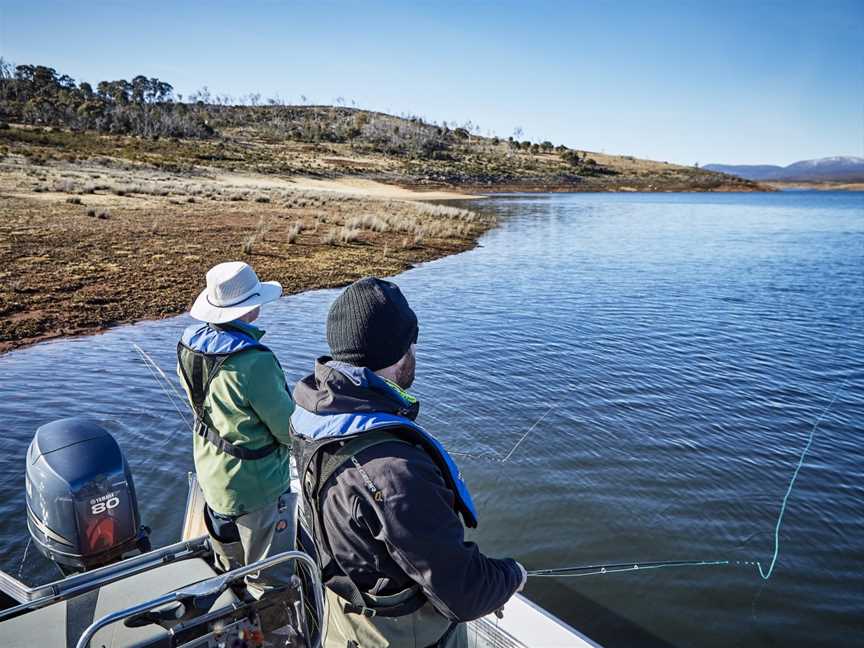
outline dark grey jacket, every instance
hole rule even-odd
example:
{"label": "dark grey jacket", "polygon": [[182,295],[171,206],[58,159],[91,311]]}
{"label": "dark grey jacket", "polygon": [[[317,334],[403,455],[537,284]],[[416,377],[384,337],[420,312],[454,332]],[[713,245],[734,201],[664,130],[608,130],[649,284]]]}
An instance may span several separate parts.
{"label": "dark grey jacket", "polygon": [[[335,561],[343,575],[348,577],[360,591],[378,595],[394,594],[416,583],[440,612],[454,621],[473,620],[498,609],[514,594],[521,581],[521,573],[514,559],[491,559],[482,554],[475,543],[465,541],[463,524],[454,508],[455,496],[436,463],[422,447],[394,440],[367,448],[355,455],[360,468],[347,461],[322,487],[319,499],[325,532]],[[327,364],[328,357],[316,362],[316,372],[298,383],[294,391],[296,406],[317,414],[376,411],[405,414],[404,403],[393,396],[357,386]],[[367,477],[380,493],[377,498],[365,481]]]}

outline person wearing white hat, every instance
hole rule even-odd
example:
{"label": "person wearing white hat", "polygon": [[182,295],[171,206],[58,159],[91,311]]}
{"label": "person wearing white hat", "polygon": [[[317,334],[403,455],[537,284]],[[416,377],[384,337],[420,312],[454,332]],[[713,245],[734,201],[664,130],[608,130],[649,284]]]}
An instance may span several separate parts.
{"label": "person wearing white hat", "polygon": [[[226,262],[218,264],[206,273],[206,285],[189,312],[199,322],[186,328],[177,347],[177,370],[195,415],[194,458],[197,477],[206,501],[205,520],[221,569],[231,569],[294,547],[294,496],[289,492],[290,418],[295,408],[282,369],[273,352],[260,342],[265,332],[252,324],[263,305],[281,297],[283,287],[276,281],[261,282],[252,268],[244,262]],[[281,584],[289,574],[269,570],[246,580],[250,591],[255,597]]]}

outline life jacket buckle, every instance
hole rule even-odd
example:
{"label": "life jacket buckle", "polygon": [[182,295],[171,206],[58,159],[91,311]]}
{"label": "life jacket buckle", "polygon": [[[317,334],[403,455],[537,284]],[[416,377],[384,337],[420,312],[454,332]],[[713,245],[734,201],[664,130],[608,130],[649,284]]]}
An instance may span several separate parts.
{"label": "life jacket buckle", "polygon": [[361,606],[349,603],[345,603],[343,606],[343,612],[348,613],[358,614],[368,618],[376,617],[377,611],[375,609],[363,606]]}

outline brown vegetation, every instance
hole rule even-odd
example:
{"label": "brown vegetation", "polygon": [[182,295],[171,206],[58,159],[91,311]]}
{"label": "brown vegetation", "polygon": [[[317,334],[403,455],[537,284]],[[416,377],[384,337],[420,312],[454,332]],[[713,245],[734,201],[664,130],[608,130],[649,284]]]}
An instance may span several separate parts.
{"label": "brown vegetation", "polygon": [[[337,286],[367,274],[388,275],[398,273],[412,264],[467,249],[493,222],[468,210],[400,200],[374,199],[334,192],[284,189],[282,184],[257,182],[254,191],[226,183],[223,179],[166,174],[160,171],[129,170],[76,163],[50,163],[37,167],[13,156],[0,164],[0,352],[41,339],[96,330],[112,324],[175,314],[185,310],[200,288],[205,271],[215,263],[233,258],[251,262],[261,275],[281,281],[288,293],[316,287]],[[425,233],[422,246],[404,247],[403,239]]]}

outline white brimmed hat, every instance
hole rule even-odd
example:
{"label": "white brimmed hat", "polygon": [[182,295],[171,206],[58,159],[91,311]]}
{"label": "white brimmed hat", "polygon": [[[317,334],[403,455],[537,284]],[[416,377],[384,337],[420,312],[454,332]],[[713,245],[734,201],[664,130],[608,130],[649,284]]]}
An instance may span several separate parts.
{"label": "white brimmed hat", "polygon": [[282,285],[275,281],[261,282],[252,268],[246,262],[225,262],[212,267],[206,274],[206,288],[198,297],[190,310],[190,315],[196,319],[209,323],[217,324],[230,322],[251,311],[262,304],[278,299],[282,293]]}

